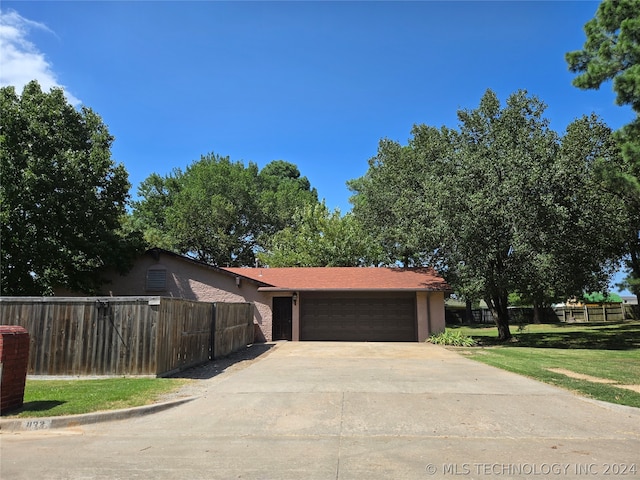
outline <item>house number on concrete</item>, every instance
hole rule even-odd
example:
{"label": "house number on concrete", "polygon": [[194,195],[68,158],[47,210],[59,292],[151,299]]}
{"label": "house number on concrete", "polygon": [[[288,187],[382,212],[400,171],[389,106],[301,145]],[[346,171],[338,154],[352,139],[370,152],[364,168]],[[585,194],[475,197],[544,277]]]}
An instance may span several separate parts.
{"label": "house number on concrete", "polygon": [[50,428],[51,424],[51,420],[30,420],[23,423],[23,428],[27,429],[28,430],[37,430],[46,429]]}

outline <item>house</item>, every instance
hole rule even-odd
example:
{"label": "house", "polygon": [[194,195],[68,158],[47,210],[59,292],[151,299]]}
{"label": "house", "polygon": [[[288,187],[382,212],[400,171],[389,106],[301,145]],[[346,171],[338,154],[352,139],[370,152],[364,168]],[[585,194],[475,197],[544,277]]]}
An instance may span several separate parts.
{"label": "house", "polygon": [[434,270],[425,268],[325,267],[297,268],[227,268],[217,267],[161,249],[155,248],[148,251],[138,259],[125,277],[112,273],[102,293],[115,296],[130,295],[160,295],[211,302],[251,302],[255,307],[256,341],[282,340],[375,341],[425,341],[431,334],[443,331],[445,327],[444,298],[450,287]]}

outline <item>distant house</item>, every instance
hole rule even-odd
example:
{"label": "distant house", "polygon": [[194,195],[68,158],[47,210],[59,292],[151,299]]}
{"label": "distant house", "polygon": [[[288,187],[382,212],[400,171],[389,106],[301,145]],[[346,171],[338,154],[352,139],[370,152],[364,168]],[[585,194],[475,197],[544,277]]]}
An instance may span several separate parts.
{"label": "distant house", "polygon": [[255,304],[256,341],[282,340],[375,341],[425,341],[431,334],[443,331],[445,326],[444,298],[450,287],[434,270],[425,268],[394,268],[326,267],[304,268],[220,268],[155,247],[139,257],[127,275],[121,276],[115,273],[109,275],[110,283],[104,286],[103,294],[116,296],[131,295],[158,295],[212,302],[249,302]]}
{"label": "distant house", "polygon": [[624,303],[622,297],[615,293],[607,293],[606,295],[600,292],[596,292],[592,293],[585,293],[582,298],[578,298],[574,297],[567,300],[566,305],[569,306],[576,306],[581,307],[587,305],[587,306],[610,305],[620,304]]}

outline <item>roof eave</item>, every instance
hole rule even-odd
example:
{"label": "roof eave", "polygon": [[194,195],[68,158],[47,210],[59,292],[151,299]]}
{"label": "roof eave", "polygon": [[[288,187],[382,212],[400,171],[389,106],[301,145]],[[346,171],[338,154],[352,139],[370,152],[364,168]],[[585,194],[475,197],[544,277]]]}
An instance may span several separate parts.
{"label": "roof eave", "polygon": [[247,276],[242,275],[228,270],[224,267],[220,267],[192,258],[188,256],[175,253],[168,250],[157,247],[154,247],[144,252],[145,255],[150,255],[155,258],[159,258],[159,255],[167,255],[192,264],[215,271],[224,275],[232,277],[239,277],[243,280],[245,280],[260,286],[268,286],[268,284]]}
{"label": "roof eave", "polygon": [[338,292],[417,292],[421,291],[426,292],[449,292],[452,290],[445,288],[307,288],[291,287],[287,288],[283,287],[276,287],[264,286],[257,289],[260,292]]}

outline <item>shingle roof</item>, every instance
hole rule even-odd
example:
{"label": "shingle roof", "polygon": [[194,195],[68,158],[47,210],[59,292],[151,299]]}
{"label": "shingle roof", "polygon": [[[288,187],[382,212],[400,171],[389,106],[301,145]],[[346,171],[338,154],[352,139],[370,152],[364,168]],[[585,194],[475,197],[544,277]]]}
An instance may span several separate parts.
{"label": "shingle roof", "polygon": [[450,285],[431,268],[387,268],[365,267],[291,267],[289,268],[220,268],[226,271],[264,284],[261,290],[364,290],[451,291]]}

